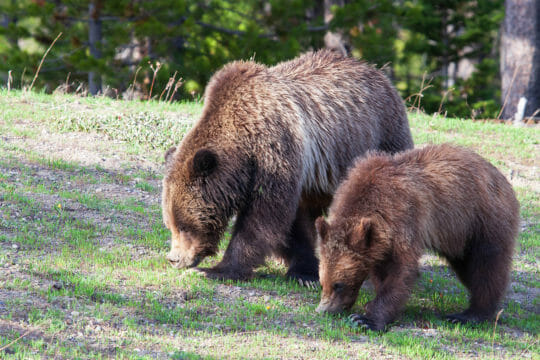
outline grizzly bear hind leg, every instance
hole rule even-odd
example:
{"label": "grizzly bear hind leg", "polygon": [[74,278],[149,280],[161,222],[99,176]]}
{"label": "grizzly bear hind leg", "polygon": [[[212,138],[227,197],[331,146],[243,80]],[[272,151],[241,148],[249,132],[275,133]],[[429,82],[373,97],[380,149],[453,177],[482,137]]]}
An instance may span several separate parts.
{"label": "grizzly bear hind leg", "polygon": [[496,243],[483,242],[476,239],[472,244],[462,259],[449,259],[450,264],[462,282],[468,289],[470,293],[470,305],[468,309],[460,313],[452,314],[445,317],[452,323],[482,322],[491,319],[495,314],[504,294],[510,278],[511,251]]}
{"label": "grizzly bear hind leg", "polygon": [[286,239],[286,245],[278,250],[279,254],[285,261],[289,268],[286,275],[289,278],[297,280],[301,285],[309,287],[318,287],[319,283],[318,268],[319,262],[315,255],[314,247],[315,237],[314,219],[308,214],[300,208],[297,212],[297,214],[290,231]]}

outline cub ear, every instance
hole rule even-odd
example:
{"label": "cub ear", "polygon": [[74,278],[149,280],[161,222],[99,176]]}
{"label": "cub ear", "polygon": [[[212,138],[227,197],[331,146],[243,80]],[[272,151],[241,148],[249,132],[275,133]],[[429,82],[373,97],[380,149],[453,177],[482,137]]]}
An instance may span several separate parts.
{"label": "cub ear", "polygon": [[349,244],[351,247],[357,251],[368,249],[371,247],[373,240],[373,226],[374,228],[373,220],[369,218],[362,218],[359,223],[353,229],[350,235]]}
{"label": "cub ear", "polygon": [[323,216],[321,216],[316,219],[315,224],[316,229],[319,235],[320,235],[321,241],[324,241],[328,233],[328,230],[329,226]]}
{"label": "cub ear", "polygon": [[165,152],[164,157],[165,161],[165,165],[168,167],[171,164],[174,152],[176,151],[176,147],[174,146],[172,147],[171,147]]}
{"label": "cub ear", "polygon": [[192,173],[196,176],[207,176],[211,174],[218,166],[218,159],[217,154],[212,151],[208,149],[201,149],[196,152],[193,158],[191,163]]}

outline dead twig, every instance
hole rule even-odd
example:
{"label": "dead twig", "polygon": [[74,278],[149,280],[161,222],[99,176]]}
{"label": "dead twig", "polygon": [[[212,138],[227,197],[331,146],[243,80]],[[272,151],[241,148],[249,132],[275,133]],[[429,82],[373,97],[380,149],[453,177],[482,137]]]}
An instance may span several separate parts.
{"label": "dead twig", "polygon": [[23,335],[19,336],[19,337],[8,344],[0,348],[0,352],[10,347],[10,346],[14,344],[24,337],[31,333],[34,330],[27,330]]}
{"label": "dead twig", "polygon": [[504,109],[506,105],[509,95],[511,92],[515,78],[517,74],[517,72],[520,66],[517,66],[514,71],[511,81],[510,86],[505,97],[505,99],[502,106],[500,111],[497,117],[497,120],[500,120],[500,116],[501,116]]}
{"label": "dead twig", "polygon": [[158,101],[162,102],[161,101],[163,96],[167,91],[167,94],[165,98],[165,101],[167,101],[167,98],[173,85],[174,85],[175,79],[177,72],[175,72],[173,76],[174,77],[170,77],[164,89],[161,93]]}
{"label": "dead twig", "polygon": [[8,73],[8,78],[7,85],[8,93],[9,93],[11,89],[12,79],[13,81],[12,76],[12,70],[9,70]]}
{"label": "dead twig", "polygon": [[[425,81],[426,73],[424,73],[422,78],[422,82],[420,88],[420,90],[416,93],[412,94],[405,99],[406,102],[414,96],[415,96],[415,99],[413,103],[409,108],[411,110],[417,109],[417,114],[420,111],[421,99],[423,96],[423,92],[427,89],[434,86],[430,84],[431,82],[431,78],[425,86],[424,85]],[[415,107],[416,103],[418,99],[418,105],[416,106]]]}
{"label": "dead twig", "polygon": [[62,34],[62,32],[61,31],[53,41],[49,47],[44,54],[39,65],[32,82],[28,90],[29,91],[31,91],[36,80],[38,76],[43,63],[46,57],[56,42],[60,37]]}
{"label": "dead twig", "polygon": [[169,103],[171,103],[173,99],[175,94],[180,87],[183,84],[182,80],[184,80],[180,77],[177,81],[174,87],[174,89],[172,93],[170,98],[169,99]]}
{"label": "dead twig", "polygon": [[494,341],[497,325],[499,319],[501,314],[503,313],[504,309],[502,309],[497,313],[496,317],[493,330],[492,339],[492,354],[494,351]]}
{"label": "dead twig", "polygon": [[446,98],[449,92],[450,92],[454,90],[454,88],[449,88],[449,89],[445,91],[441,100],[437,113],[440,115],[442,110],[442,108],[444,101]]}
{"label": "dead twig", "polygon": [[154,85],[156,76],[162,65],[159,61],[157,62],[156,63],[156,67],[154,68],[153,64],[149,62],[151,68],[153,72],[153,76],[150,91],[147,100],[150,100],[152,96],[153,87]]}
{"label": "dead twig", "polygon": [[131,92],[133,93],[135,89],[135,86],[138,73],[141,69],[140,65],[139,68],[138,66],[134,75],[134,78],[131,85],[128,88],[128,93],[131,87]]}

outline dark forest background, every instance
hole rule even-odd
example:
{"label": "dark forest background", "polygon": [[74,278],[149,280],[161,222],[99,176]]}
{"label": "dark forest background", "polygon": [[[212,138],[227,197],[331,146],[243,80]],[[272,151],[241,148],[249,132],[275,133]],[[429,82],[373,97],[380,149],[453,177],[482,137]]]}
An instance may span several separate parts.
{"label": "dark forest background", "polygon": [[[119,0],[115,1],[61,0],[0,0],[0,79],[11,88],[23,88],[31,82],[43,55],[58,34],[62,33],[45,60],[35,86],[49,92],[56,90],[101,93],[126,98],[149,98],[170,97],[174,92],[174,99],[198,99],[202,94],[206,83],[215,71],[231,60],[251,58],[269,65],[298,56],[302,52],[327,46],[384,68],[410,106],[432,113],[439,112],[458,117],[497,118],[508,94],[520,91],[528,98],[527,115],[533,115],[538,106],[538,86],[526,81],[538,77],[538,52],[540,7],[535,0],[473,0],[352,0],[276,0],[266,1],[244,0],[210,0],[194,1],[172,0]],[[521,36],[528,36],[532,46],[508,57],[508,49]],[[506,105],[506,119],[515,112],[519,94]],[[520,58],[526,65],[508,64],[515,57]],[[513,31],[525,33],[505,37]],[[520,82],[525,82],[525,90],[519,90]],[[182,85],[174,91],[174,84]]]}

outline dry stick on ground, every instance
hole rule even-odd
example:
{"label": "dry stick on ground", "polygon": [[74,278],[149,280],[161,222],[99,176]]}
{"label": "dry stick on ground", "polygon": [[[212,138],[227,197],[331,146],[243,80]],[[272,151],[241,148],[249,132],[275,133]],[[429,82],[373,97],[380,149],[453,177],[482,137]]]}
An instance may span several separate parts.
{"label": "dry stick on ground", "polygon": [[497,117],[497,120],[499,120],[505,107],[510,93],[512,89],[515,78],[517,74],[517,72],[520,66],[517,66],[514,71],[511,81],[510,86],[505,97],[505,99],[502,106],[500,111]]}
{"label": "dry stick on ground", "polygon": [[32,82],[28,90],[29,91],[31,91],[34,84],[38,76],[44,60],[48,54],[51,49],[62,34],[62,32],[61,31],[53,41],[49,47],[44,54],[39,65]]}
{"label": "dry stick on ground", "polygon": [[[431,79],[425,87],[424,85],[426,73],[424,73],[422,80],[421,86],[419,92],[412,94],[405,99],[405,102],[410,101],[408,100],[414,96],[416,96],[414,101],[412,105],[408,108],[411,110],[417,109],[417,114],[420,111],[421,97],[423,97],[423,91],[433,86],[431,84],[430,85]],[[416,108],[415,104],[418,99],[418,105]]]}
{"label": "dry stick on ground", "polygon": [[[173,88],[174,82],[176,81],[177,71],[175,71],[175,73],[173,75],[171,84],[166,84],[169,86],[168,89],[167,93],[165,97],[165,101],[166,103],[168,99],[172,88]],[[171,80],[170,78],[169,81]]]}
{"label": "dry stick on ground", "polygon": [[156,65],[155,69],[153,66],[154,65],[149,62],[151,68],[153,72],[153,76],[150,91],[147,100],[150,100],[151,98],[154,84],[157,73],[160,69],[162,65],[159,61],[157,63],[156,61]]}
{"label": "dry stick on ground", "polygon": [[67,93],[69,89],[69,80],[71,73],[72,72],[68,72],[68,74],[66,78],[65,84],[66,92]]}
{"label": "dry stick on ground", "polygon": [[21,75],[21,78],[20,83],[21,89],[24,89],[24,85],[23,84],[24,80],[24,76],[26,72],[26,68],[25,66]]}
{"label": "dry stick on ground", "polygon": [[12,345],[16,343],[18,341],[32,332],[34,330],[27,330],[23,335],[19,336],[19,337],[8,344],[0,348],[0,352],[8,348]]}
{"label": "dry stick on ground", "polygon": [[[161,102],[163,96],[167,91],[167,95],[169,94],[170,90],[173,85],[175,80],[176,72],[175,72],[174,76],[169,78],[168,82],[167,82],[166,86],[162,92],[161,93],[158,101]],[[166,96],[165,101],[167,98]]]}
{"label": "dry stick on ground", "polygon": [[529,344],[528,344],[526,348],[521,351],[518,357],[519,359],[521,355],[525,354],[525,352],[529,350],[532,347],[537,344],[540,340],[540,339],[535,339],[537,340],[533,341]]}
{"label": "dry stick on ground", "polygon": [[497,325],[498,321],[500,317],[500,316],[504,310],[505,309],[502,309],[497,313],[493,330],[492,339],[492,354],[494,351],[494,341]]}
{"label": "dry stick on ground", "polygon": [[11,89],[12,77],[12,70],[9,70],[8,73],[8,78],[7,85],[8,93],[9,93]]}
{"label": "dry stick on ground", "polygon": [[527,121],[531,120],[534,121],[534,117],[538,114],[540,113],[540,108],[538,108],[531,116],[527,118]]}
{"label": "dry stick on ground", "polygon": [[454,90],[454,88],[449,88],[449,89],[444,92],[446,93],[444,93],[439,106],[437,114],[439,114],[440,115],[442,110],[442,106],[444,101],[446,97],[450,91]]}
{"label": "dry stick on ground", "polygon": [[176,83],[172,95],[171,93],[171,97],[169,99],[169,103],[172,103],[173,98],[178,89],[183,84],[181,76]]}
{"label": "dry stick on ground", "polygon": [[132,93],[133,93],[135,89],[136,80],[139,70],[140,72],[141,67],[139,67],[141,66],[137,67],[132,84],[131,84],[129,88],[128,86],[128,91],[130,87],[132,89]]}

